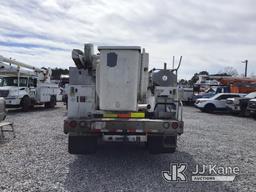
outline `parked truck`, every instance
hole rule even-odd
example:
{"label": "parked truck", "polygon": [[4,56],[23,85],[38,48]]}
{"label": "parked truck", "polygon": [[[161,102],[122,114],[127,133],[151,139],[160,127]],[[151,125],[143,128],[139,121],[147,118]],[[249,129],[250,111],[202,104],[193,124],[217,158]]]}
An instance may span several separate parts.
{"label": "parked truck", "polygon": [[240,98],[239,97],[235,98],[231,98],[227,99],[226,104],[226,108],[233,114],[238,114],[244,116],[248,116],[250,113],[247,109],[249,103],[251,99],[256,99],[256,92],[253,92],[248,94],[244,97]]}
{"label": "parked truck", "polygon": [[59,87],[61,88],[62,102],[67,106],[68,99],[68,95],[67,92],[68,94],[69,79],[69,75],[62,75],[60,76],[60,80]]}
{"label": "parked truck", "polygon": [[28,111],[32,106],[37,105],[44,105],[48,108],[54,107],[56,104],[57,96],[60,91],[58,85],[50,82],[51,70],[50,68],[38,68],[15,60],[0,56],[0,97],[4,97],[6,102],[6,107],[22,107],[23,111]]}
{"label": "parked truck", "polygon": [[94,54],[93,44],[85,44],[84,48],[84,52],[75,48],[72,52],[72,58],[77,67],[70,67],[69,74],[68,109],[67,117],[64,121],[64,133],[68,135],[68,151],[72,154],[86,154],[95,152],[99,142],[126,142],[145,143],[151,153],[174,153],[177,145],[177,136],[183,134],[182,103],[178,95],[177,78],[177,69],[167,69],[166,63],[163,69],[153,69],[149,71],[149,54],[145,50],[137,46],[98,46],[99,54]]}
{"label": "parked truck", "polygon": [[193,102],[194,93],[193,88],[180,87],[179,90],[179,94],[180,98],[184,105],[191,105],[195,102]]}

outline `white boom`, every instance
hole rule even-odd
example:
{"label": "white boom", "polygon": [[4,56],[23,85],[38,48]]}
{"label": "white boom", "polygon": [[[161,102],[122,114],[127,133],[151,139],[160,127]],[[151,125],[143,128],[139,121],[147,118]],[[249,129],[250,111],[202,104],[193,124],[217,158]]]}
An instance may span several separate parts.
{"label": "white boom", "polygon": [[43,69],[38,68],[24,63],[14,60],[4,57],[0,55],[0,61],[3,62],[4,62],[8,63],[13,64],[19,67],[22,67],[37,71],[38,72],[44,72]]}
{"label": "white boom", "polygon": [[[32,66],[28,64],[4,57],[0,55],[0,66],[1,66],[9,72],[15,72],[15,71],[19,73],[27,74],[31,75],[34,71],[35,74],[34,75],[38,76],[39,80],[43,82],[50,82],[50,77],[52,73],[51,69],[49,67],[48,69],[44,68],[39,68]],[[15,65],[14,68],[10,65]],[[21,70],[21,68],[24,68],[24,70]],[[16,70],[15,68],[16,66]]]}

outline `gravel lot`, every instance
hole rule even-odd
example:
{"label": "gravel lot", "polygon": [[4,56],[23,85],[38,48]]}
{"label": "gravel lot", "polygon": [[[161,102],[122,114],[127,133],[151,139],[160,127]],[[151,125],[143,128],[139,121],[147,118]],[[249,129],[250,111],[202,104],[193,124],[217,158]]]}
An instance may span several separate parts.
{"label": "gravel lot", "polygon": [[[101,146],[98,152],[94,155],[82,156],[76,156],[68,154],[67,149],[67,136],[63,132],[63,120],[65,117],[66,111],[63,105],[59,104],[57,108],[51,110],[42,108],[37,108],[30,112],[26,113],[18,111],[9,112],[8,116],[8,120],[14,122],[17,136],[14,140],[6,134],[9,140],[0,143],[0,191],[102,191],[154,191],[231,191],[256,191],[256,121],[252,119],[237,117],[221,114],[205,114],[192,107],[186,107],[184,111],[185,127],[184,134],[179,138],[178,151],[173,154],[151,155],[146,151],[143,146],[125,145],[107,145]],[[238,166],[241,170],[234,182],[193,182],[191,181],[175,183],[175,182],[168,183],[163,180],[160,171],[169,170],[169,163],[188,163],[187,175],[190,175],[196,164],[202,165],[207,164],[222,166]]]}

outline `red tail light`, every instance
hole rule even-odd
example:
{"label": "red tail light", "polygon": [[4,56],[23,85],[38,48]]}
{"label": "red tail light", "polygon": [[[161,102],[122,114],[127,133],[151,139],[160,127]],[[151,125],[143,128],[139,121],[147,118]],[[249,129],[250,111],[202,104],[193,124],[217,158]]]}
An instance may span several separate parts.
{"label": "red tail light", "polygon": [[179,126],[178,122],[172,122],[172,127],[173,129],[177,129]]}
{"label": "red tail light", "polygon": [[136,129],[134,128],[128,128],[128,130],[126,131],[131,132],[136,132]]}
{"label": "red tail light", "polygon": [[94,132],[101,132],[101,129],[96,128],[91,130]]}
{"label": "red tail light", "polygon": [[75,121],[70,121],[69,124],[70,127],[75,128],[77,126],[77,122]]}

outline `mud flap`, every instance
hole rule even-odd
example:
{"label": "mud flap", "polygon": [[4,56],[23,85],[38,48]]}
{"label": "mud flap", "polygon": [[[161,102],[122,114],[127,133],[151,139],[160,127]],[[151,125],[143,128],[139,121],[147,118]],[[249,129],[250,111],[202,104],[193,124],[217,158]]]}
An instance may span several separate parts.
{"label": "mud flap", "polygon": [[176,149],[177,140],[177,136],[172,136],[154,135],[149,135],[148,138],[148,146],[149,152],[153,154],[168,153],[174,153]]}

